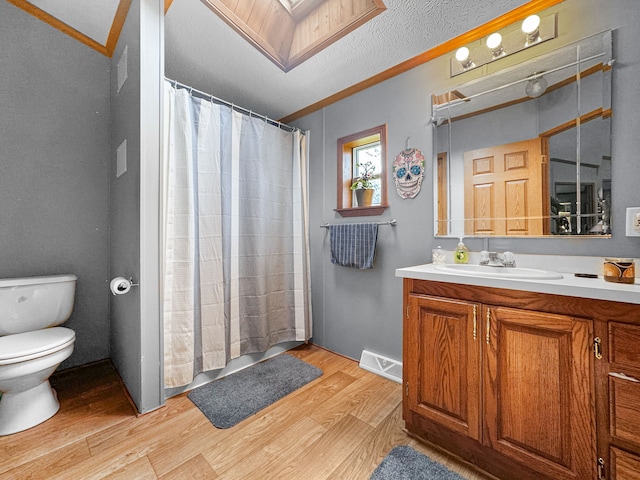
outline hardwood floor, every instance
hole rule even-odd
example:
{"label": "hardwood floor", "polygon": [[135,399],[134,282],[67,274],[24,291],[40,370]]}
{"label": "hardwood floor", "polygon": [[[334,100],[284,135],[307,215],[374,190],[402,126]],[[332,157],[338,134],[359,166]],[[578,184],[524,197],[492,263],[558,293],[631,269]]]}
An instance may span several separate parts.
{"label": "hardwood floor", "polygon": [[184,394],[167,400],[166,406],[146,415],[136,416],[116,372],[108,361],[58,373],[51,379],[61,401],[61,410],[52,419],[27,431],[0,438],[0,479],[285,479],[367,479],[386,454],[396,445],[410,445],[470,480],[488,479],[454,459],[410,438],[403,430],[401,414],[401,386],[359,368],[356,362],[308,344],[288,353],[322,369],[323,376],[230,429],[216,429]]}

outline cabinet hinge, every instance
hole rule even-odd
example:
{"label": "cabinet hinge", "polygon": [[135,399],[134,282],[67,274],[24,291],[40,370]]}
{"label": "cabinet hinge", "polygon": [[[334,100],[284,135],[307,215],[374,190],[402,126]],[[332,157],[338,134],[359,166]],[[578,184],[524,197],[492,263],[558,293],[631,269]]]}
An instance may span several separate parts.
{"label": "cabinet hinge", "polygon": [[405,396],[409,397],[409,382],[406,382],[405,387]]}
{"label": "cabinet hinge", "polygon": [[598,480],[606,480],[605,471],[605,464],[603,459],[598,457],[597,462],[597,470]]}
{"label": "cabinet hinge", "polygon": [[594,341],[594,355],[596,359],[602,359],[602,347],[601,342],[602,344],[600,337],[595,337],[593,343]]}

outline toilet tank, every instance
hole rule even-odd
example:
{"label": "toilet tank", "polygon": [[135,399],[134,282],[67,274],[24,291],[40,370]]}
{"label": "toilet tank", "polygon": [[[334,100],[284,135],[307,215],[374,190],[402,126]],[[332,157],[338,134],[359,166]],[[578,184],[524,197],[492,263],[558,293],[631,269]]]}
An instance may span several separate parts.
{"label": "toilet tank", "polygon": [[77,276],[70,274],[56,275],[0,279],[0,336],[37,330],[62,324],[69,319],[73,309]]}

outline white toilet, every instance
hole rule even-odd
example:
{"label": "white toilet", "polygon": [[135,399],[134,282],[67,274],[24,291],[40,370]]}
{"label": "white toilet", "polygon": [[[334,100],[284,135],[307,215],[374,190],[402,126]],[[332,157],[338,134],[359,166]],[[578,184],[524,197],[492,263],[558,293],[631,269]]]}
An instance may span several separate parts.
{"label": "white toilet", "polygon": [[50,386],[49,377],[63,361],[73,353],[75,338],[74,330],[58,326],[68,320],[73,310],[76,280],[76,275],[53,275],[47,276],[0,279],[0,436],[16,433],[40,424],[54,415],[60,409],[56,393]]}

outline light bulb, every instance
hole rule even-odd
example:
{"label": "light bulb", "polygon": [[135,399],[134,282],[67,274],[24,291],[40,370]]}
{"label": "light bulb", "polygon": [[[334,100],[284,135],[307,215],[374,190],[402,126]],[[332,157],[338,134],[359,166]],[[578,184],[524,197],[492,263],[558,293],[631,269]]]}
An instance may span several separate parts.
{"label": "light bulb", "polygon": [[487,38],[486,43],[487,46],[490,50],[491,48],[492,56],[494,60],[504,55],[505,53],[502,43],[502,37],[500,33],[493,33]]}
{"label": "light bulb", "polygon": [[494,50],[500,46],[502,42],[502,37],[500,33],[494,33],[488,36],[486,43],[487,47],[491,49],[492,50]]}
{"label": "light bulb", "polygon": [[539,15],[532,15],[524,19],[522,26],[522,30],[525,34],[529,35],[534,33],[539,27],[541,21]]}
{"label": "light bulb", "polygon": [[466,47],[461,47],[456,51],[455,58],[459,61],[461,65],[465,70],[470,68],[474,66],[472,59],[470,57],[470,50]]}
{"label": "light bulb", "polygon": [[462,47],[457,50],[455,55],[457,60],[462,63],[468,60],[469,58],[470,52],[468,48],[466,47]]}

